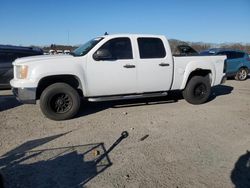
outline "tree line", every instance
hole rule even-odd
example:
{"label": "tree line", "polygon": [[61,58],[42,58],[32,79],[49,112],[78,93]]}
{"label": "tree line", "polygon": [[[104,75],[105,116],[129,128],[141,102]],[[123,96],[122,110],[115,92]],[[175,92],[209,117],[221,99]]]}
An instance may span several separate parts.
{"label": "tree line", "polygon": [[[250,43],[228,43],[216,44],[212,43],[196,42],[187,42],[179,40],[174,39],[170,39],[169,41],[172,51],[179,45],[183,45],[183,44],[191,46],[194,49],[198,52],[199,52],[212,48],[223,48],[237,50],[241,50],[247,52],[249,55],[250,53]],[[75,45],[74,46],[68,45],[63,45],[51,44],[50,46],[40,47],[41,48],[45,51],[49,51],[50,49],[57,50],[68,50],[72,51],[78,47],[80,46]]]}
{"label": "tree line", "polygon": [[226,43],[216,44],[212,43],[196,42],[187,42],[174,39],[170,39],[169,42],[172,50],[176,48],[179,45],[188,45],[190,46],[198,52],[200,52],[208,49],[215,48],[223,48],[235,50],[239,50],[247,52],[249,55],[250,53],[250,43]]}

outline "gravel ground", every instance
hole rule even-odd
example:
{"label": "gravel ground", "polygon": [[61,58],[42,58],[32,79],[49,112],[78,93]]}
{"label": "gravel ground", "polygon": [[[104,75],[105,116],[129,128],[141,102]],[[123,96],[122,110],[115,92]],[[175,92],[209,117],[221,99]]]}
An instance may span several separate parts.
{"label": "gravel ground", "polygon": [[[177,96],[173,97],[121,102],[84,103],[80,114],[73,120],[58,122],[47,119],[42,115],[38,105],[22,105],[16,101],[9,91],[0,91],[0,167],[5,177],[7,187],[87,187],[94,188],[105,187],[109,188],[114,187],[180,187],[216,187],[220,188],[225,187],[250,188],[250,155],[247,151],[250,147],[250,79],[242,82],[230,80],[223,85],[213,89],[213,94],[210,101],[203,105],[194,106]],[[129,136],[125,139],[115,142],[124,130],[129,131]],[[105,155],[103,153],[114,144],[109,153]]]}

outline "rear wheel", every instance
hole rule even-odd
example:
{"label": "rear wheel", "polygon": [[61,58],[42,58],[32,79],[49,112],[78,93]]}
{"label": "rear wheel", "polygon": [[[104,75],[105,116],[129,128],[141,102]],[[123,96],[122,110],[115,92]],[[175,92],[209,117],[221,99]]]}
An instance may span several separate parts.
{"label": "rear wheel", "polygon": [[77,91],[69,85],[65,83],[56,83],[47,87],[42,93],[40,99],[40,106],[41,110],[46,117],[53,120],[64,120],[72,118],[76,115],[79,110],[80,106],[81,99]]}
{"label": "rear wheel", "polygon": [[210,95],[211,91],[211,86],[208,77],[197,76],[193,76],[189,81],[186,86],[186,87],[183,91],[183,96],[187,102],[191,103],[192,104],[200,104],[205,103],[208,99]]}
{"label": "rear wheel", "polygon": [[244,68],[240,68],[237,73],[235,77],[235,79],[239,81],[243,81],[247,79],[248,74],[248,70]]}

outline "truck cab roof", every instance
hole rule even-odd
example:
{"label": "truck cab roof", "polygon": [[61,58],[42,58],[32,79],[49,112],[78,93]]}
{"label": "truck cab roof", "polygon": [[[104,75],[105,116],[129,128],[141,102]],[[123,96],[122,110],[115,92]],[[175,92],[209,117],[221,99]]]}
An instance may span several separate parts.
{"label": "truck cab roof", "polygon": [[159,35],[145,34],[124,34],[120,33],[122,34],[111,34],[100,36],[101,37],[105,38],[109,38],[124,37],[159,37],[157,38],[166,37],[163,35]]}

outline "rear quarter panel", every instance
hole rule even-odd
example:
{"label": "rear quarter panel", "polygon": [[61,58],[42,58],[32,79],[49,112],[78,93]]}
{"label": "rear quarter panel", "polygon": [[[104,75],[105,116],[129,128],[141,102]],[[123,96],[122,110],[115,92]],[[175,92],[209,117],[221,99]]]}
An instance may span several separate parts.
{"label": "rear quarter panel", "polygon": [[250,61],[248,61],[248,55],[246,54],[243,58],[229,59],[227,61],[227,71],[226,71],[228,75],[235,75],[238,71],[239,69],[243,67],[248,67],[246,68],[250,69]]}
{"label": "rear quarter panel", "polygon": [[223,73],[224,63],[226,56],[185,56],[183,57],[174,57],[174,76],[173,81],[172,90],[175,90],[184,89],[188,80],[189,76],[193,71],[201,69],[206,70],[210,70],[211,72],[210,78],[211,80],[211,86],[217,85],[220,84],[220,83],[222,79],[225,74]]}
{"label": "rear quarter panel", "polygon": [[248,68],[250,71],[250,55],[246,54],[245,53],[243,64],[243,66]]}

